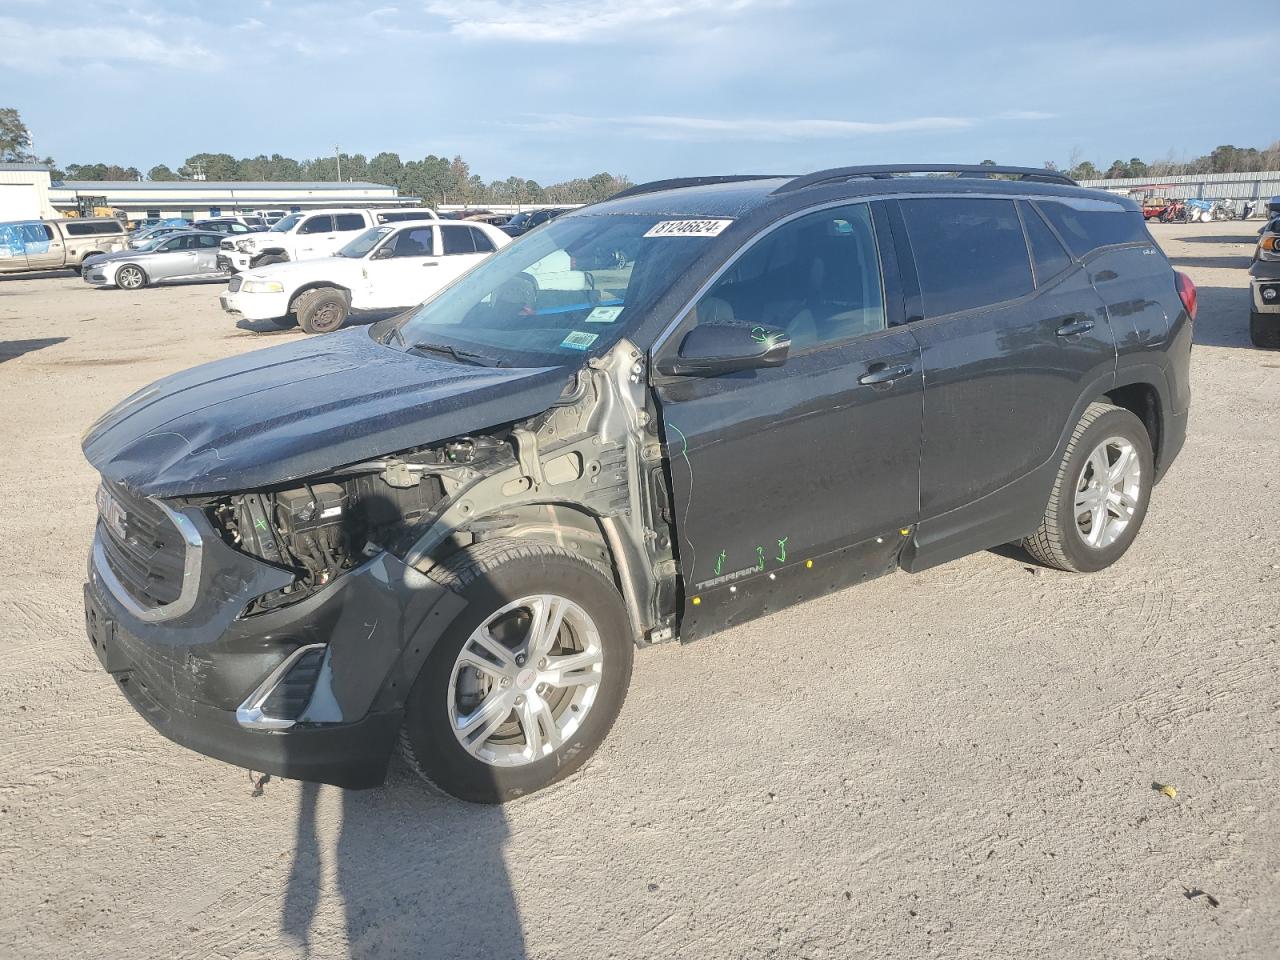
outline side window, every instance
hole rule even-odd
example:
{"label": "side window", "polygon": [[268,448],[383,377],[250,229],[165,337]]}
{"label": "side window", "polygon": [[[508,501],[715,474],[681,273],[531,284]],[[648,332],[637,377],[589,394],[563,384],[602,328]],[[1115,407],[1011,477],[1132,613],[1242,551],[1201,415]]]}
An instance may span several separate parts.
{"label": "side window", "polygon": [[986,198],[939,198],[900,200],[915,260],[927,317],[932,317],[995,304],[1025,296],[1034,289],[1027,246],[1013,200]]}
{"label": "side window", "polygon": [[458,225],[460,226],[441,226],[441,230],[443,255],[462,254],[473,254],[477,251],[469,227]]}
{"label": "side window", "polygon": [[220,238],[215,236],[200,236],[198,239],[198,245],[203,248],[217,248],[220,243]]}
{"label": "side window", "polygon": [[697,324],[765,325],[788,332],[793,352],[882,330],[886,323],[880,267],[869,205],[857,204],[806,215],[763,236],[730,267],[694,307]]}
{"label": "side window", "polygon": [[94,224],[92,232],[96,234],[107,235],[119,235],[125,233],[118,221],[104,221]]}
{"label": "side window", "polygon": [[1073,254],[1082,257],[1100,246],[1140,242],[1152,243],[1140,212],[1127,210],[1118,204],[1087,199],[1068,202],[1050,201],[1036,201],[1036,205],[1064,238]]}
{"label": "side window", "polygon": [[493,242],[485,232],[475,227],[469,228],[475,248],[475,251],[481,253],[494,252],[496,248]]}
{"label": "side window", "polygon": [[403,229],[394,240],[394,258],[407,257],[425,257],[433,255],[433,228],[429,227]]}
{"label": "side window", "polygon": [[176,237],[171,239],[163,241],[153,249],[158,252],[170,252],[182,249],[183,237]]}
{"label": "side window", "polygon": [[229,233],[240,233],[240,234],[249,232],[249,228],[243,224],[236,222],[228,223]]}
{"label": "side window", "polygon": [[355,213],[349,214],[339,214],[335,216],[336,224],[336,230],[339,232],[346,232],[365,229],[367,225],[363,216]]}
{"label": "side window", "polygon": [[1025,202],[1019,202],[1019,206],[1030,245],[1036,280],[1038,286],[1055,277],[1071,266],[1071,260],[1066,251],[1035,209]]}
{"label": "side window", "polygon": [[94,228],[97,225],[90,223],[85,223],[67,222],[62,227],[69,236],[83,236],[90,235],[96,232]]}
{"label": "side window", "polygon": [[306,234],[325,233],[333,231],[333,218],[329,215],[321,215],[309,218],[303,223],[298,232],[301,234]]}

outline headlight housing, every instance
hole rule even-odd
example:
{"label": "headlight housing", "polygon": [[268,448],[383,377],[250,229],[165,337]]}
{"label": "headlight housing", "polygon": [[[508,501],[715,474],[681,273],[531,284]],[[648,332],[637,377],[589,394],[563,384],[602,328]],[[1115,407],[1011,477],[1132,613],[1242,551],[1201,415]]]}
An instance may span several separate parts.
{"label": "headlight housing", "polygon": [[235,246],[238,251],[244,253],[252,252],[255,242],[248,238],[235,241]]}
{"label": "headlight housing", "polygon": [[260,280],[245,280],[240,287],[241,292],[253,294],[258,293],[283,293],[284,289],[283,285],[280,281]]}

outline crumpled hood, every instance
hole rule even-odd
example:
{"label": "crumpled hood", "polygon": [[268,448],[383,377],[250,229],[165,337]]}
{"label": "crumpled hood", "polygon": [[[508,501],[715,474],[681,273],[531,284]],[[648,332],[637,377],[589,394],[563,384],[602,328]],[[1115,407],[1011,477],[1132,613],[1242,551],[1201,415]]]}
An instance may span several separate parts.
{"label": "crumpled hood", "polygon": [[165,497],[247,490],[314,475],[325,470],[532,416],[555,404],[574,373],[565,367],[511,369],[471,366],[402,351],[376,342],[367,328],[304,339],[195,367],[152,384],[120,403],[91,426],[82,441],[86,458],[104,477],[145,495]]}

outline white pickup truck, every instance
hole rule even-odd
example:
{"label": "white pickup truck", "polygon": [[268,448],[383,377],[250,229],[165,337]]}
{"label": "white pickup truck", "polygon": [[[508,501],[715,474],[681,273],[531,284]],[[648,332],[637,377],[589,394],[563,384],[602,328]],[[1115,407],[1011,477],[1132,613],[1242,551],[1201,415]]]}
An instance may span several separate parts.
{"label": "white pickup truck", "polygon": [[282,327],[298,323],[307,333],[325,333],[340,328],[350,313],[394,310],[419,304],[512,240],[501,229],[484,223],[438,220],[380,224],[357,235],[332,256],[262,266],[232,278],[220,300],[223,310],[250,320],[269,320]]}
{"label": "white pickup truck", "polygon": [[217,264],[228,272],[239,272],[265,265],[330,256],[361,232],[380,224],[412,220],[437,220],[437,214],[428,208],[374,209],[355,209],[344,208],[306,211],[289,215],[279,220],[265,231],[227,239],[221,243]]}

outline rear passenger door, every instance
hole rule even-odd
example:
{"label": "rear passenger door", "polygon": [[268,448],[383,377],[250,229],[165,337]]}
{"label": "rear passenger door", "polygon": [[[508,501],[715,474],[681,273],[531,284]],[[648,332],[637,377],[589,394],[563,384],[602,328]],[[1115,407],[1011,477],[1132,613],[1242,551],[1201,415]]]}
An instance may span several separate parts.
{"label": "rear passenger door", "polygon": [[440,286],[445,285],[463,274],[483,260],[494,250],[493,244],[485,234],[468,224],[443,222],[438,226],[441,242],[441,255]]}
{"label": "rear passenger door", "polygon": [[324,256],[336,249],[335,245],[338,235],[334,230],[333,216],[328,213],[307,217],[298,228],[298,233],[295,259],[300,260]]}
{"label": "rear passenger door", "polygon": [[436,251],[435,228],[430,226],[412,226],[400,228],[376,252],[390,251],[390,255],[380,259],[366,258],[364,267],[368,284],[368,293],[363,302],[355,305],[362,309],[386,309],[412,306],[421,302],[442,285],[440,278],[440,258]]}
{"label": "rear passenger door", "polygon": [[693,637],[887,570],[894,561],[907,529],[917,520],[922,389],[918,347],[906,327],[890,325],[902,312],[893,273],[886,289],[870,205],[863,202],[806,214],[776,227],[753,242],[694,305],[674,332],[655,348],[655,362],[674,352],[696,325],[764,325],[788,332],[792,342],[785,365],[708,377],[654,377],[674,501],[671,512],[685,597],[681,637]]}
{"label": "rear passenger door", "polygon": [[973,196],[897,200],[896,228],[905,228],[914,267],[911,330],[920,346],[925,383],[920,525],[909,566],[925,566],[1021,537],[1032,529],[1044,506],[1057,471],[1057,448],[1083,394],[1097,395],[1113,383],[1116,352],[1106,313],[1087,276],[1030,205],[1013,199]]}

